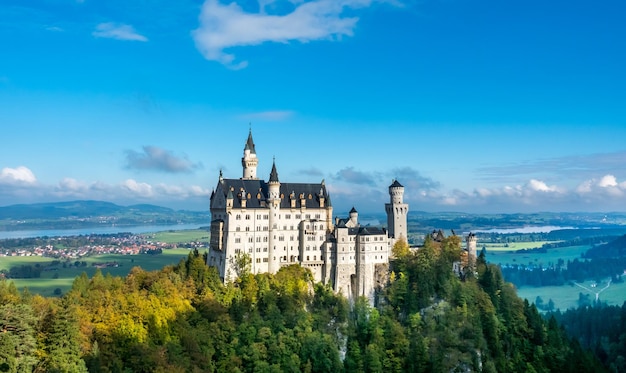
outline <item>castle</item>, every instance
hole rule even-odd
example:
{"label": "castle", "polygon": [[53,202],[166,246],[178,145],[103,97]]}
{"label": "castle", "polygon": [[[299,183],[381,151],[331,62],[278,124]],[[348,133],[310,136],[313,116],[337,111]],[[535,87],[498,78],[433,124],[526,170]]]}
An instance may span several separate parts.
{"label": "castle", "polygon": [[334,218],[331,199],[323,180],[319,183],[288,183],[280,181],[275,162],[273,162],[268,182],[257,178],[258,160],[251,130],[245,144],[242,160],[243,174],[239,179],[224,179],[221,170],[217,185],[210,198],[211,225],[211,238],[207,264],[217,268],[222,279],[226,281],[234,279],[239,269],[238,258],[249,258],[251,272],[256,273],[266,272],[275,273],[283,266],[297,263],[311,270],[315,281],[332,284],[333,289],[351,299],[362,295],[372,299],[377,282],[376,278],[387,271],[392,245],[399,239],[407,240],[407,224],[408,204],[403,202],[404,188],[396,179],[389,187],[390,202],[385,205],[387,216],[388,228],[364,226],[359,223],[357,210],[353,208],[346,219]]}

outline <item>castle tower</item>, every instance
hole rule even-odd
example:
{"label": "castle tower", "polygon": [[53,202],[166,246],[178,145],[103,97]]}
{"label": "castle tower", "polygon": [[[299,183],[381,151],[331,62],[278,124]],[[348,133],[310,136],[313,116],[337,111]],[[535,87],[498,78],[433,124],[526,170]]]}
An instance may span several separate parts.
{"label": "castle tower", "polygon": [[466,238],[466,248],[468,256],[468,267],[472,268],[474,271],[477,257],[477,239],[476,235],[470,232]]}
{"label": "castle tower", "polygon": [[388,236],[392,238],[394,242],[399,239],[403,239],[408,242],[407,227],[408,204],[403,203],[404,187],[395,179],[389,187],[390,203],[384,205],[387,215]]}
{"label": "castle tower", "polygon": [[276,256],[276,246],[275,233],[278,229],[278,217],[280,210],[280,205],[281,201],[280,194],[280,184],[274,160],[268,183],[268,191],[267,204],[269,207],[269,229],[268,272],[271,273],[276,273],[279,268],[279,262]]}
{"label": "castle tower", "polygon": [[359,226],[358,225],[358,213],[357,211],[353,206],[349,213],[350,226],[353,227]]}
{"label": "castle tower", "polygon": [[244,149],[244,156],[242,157],[243,175],[242,179],[250,179],[257,180],[257,173],[258,159],[256,154],[254,142],[252,137],[251,128]]}

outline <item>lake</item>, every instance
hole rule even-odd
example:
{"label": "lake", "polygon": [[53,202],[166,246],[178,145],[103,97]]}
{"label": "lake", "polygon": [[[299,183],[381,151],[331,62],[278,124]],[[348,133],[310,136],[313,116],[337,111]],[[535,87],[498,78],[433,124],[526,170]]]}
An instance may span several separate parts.
{"label": "lake", "polygon": [[124,232],[129,232],[134,234],[154,232],[173,230],[184,230],[197,229],[204,224],[194,224],[159,225],[131,226],[126,227],[112,226],[75,229],[43,230],[4,231],[0,231],[0,239],[21,238],[27,238],[47,236],[49,237],[68,236],[73,236],[95,234],[110,234]]}

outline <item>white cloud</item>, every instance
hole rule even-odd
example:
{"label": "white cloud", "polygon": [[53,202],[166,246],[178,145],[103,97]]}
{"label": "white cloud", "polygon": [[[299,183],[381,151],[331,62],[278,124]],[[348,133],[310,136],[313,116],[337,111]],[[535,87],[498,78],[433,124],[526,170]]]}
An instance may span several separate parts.
{"label": "white cloud", "polygon": [[533,179],[532,178],[529,182],[528,187],[529,187],[531,191],[548,192],[558,192],[558,188],[555,186],[549,186],[544,182],[539,180]]}
{"label": "white cloud", "polygon": [[7,167],[3,168],[0,172],[0,184],[35,184],[37,181],[36,177],[30,169],[24,166],[20,166],[16,168],[11,168]]}
{"label": "white cloud", "polygon": [[206,59],[217,61],[233,69],[239,69],[247,67],[248,61],[235,62],[234,54],[224,52],[225,49],[238,46],[253,46],[268,42],[287,43],[291,41],[307,42],[315,40],[336,40],[344,36],[352,36],[358,18],[345,16],[343,10],[366,7],[372,4],[373,0],[332,0],[290,1],[294,8],[291,12],[284,14],[267,14],[267,6],[277,2],[269,0],[258,1],[259,7],[259,12],[255,13],[246,12],[234,1],[227,5],[223,5],[217,0],[205,0],[200,16],[200,27],[192,32],[197,47]]}
{"label": "white cloud", "polygon": [[142,183],[138,182],[133,179],[128,179],[122,183],[122,187],[126,189],[136,196],[145,198],[153,196],[153,189],[151,185],[146,183]]}
{"label": "white cloud", "polygon": [[614,175],[609,174],[602,177],[598,183],[598,186],[603,187],[614,187],[618,186],[618,184]]}
{"label": "white cloud", "polygon": [[92,34],[93,36],[101,38],[109,38],[121,40],[138,41],[145,42],[149,40],[144,36],[136,32],[133,26],[129,25],[111,22],[101,23],[96,26],[96,30]]}

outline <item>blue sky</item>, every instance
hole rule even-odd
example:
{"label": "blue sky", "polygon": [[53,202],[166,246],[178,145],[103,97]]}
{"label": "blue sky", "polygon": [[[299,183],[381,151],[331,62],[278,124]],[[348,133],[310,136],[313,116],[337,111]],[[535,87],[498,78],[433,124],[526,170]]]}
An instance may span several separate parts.
{"label": "blue sky", "polygon": [[226,177],[241,177],[240,161],[250,122],[260,161],[258,175],[268,178],[274,156],[281,180],[293,182],[327,182],[337,215],[354,206],[362,212],[379,212],[388,199],[387,187],[395,177],[406,187],[405,197],[414,211],[515,212],[556,211],[626,211],[626,8],[624,1],[466,0],[251,0],[247,1],[197,0],[164,1],[128,0],[4,0],[0,12],[0,205],[80,199],[106,200],[122,204],[148,203],[195,210],[208,209],[208,198],[222,168]]}

